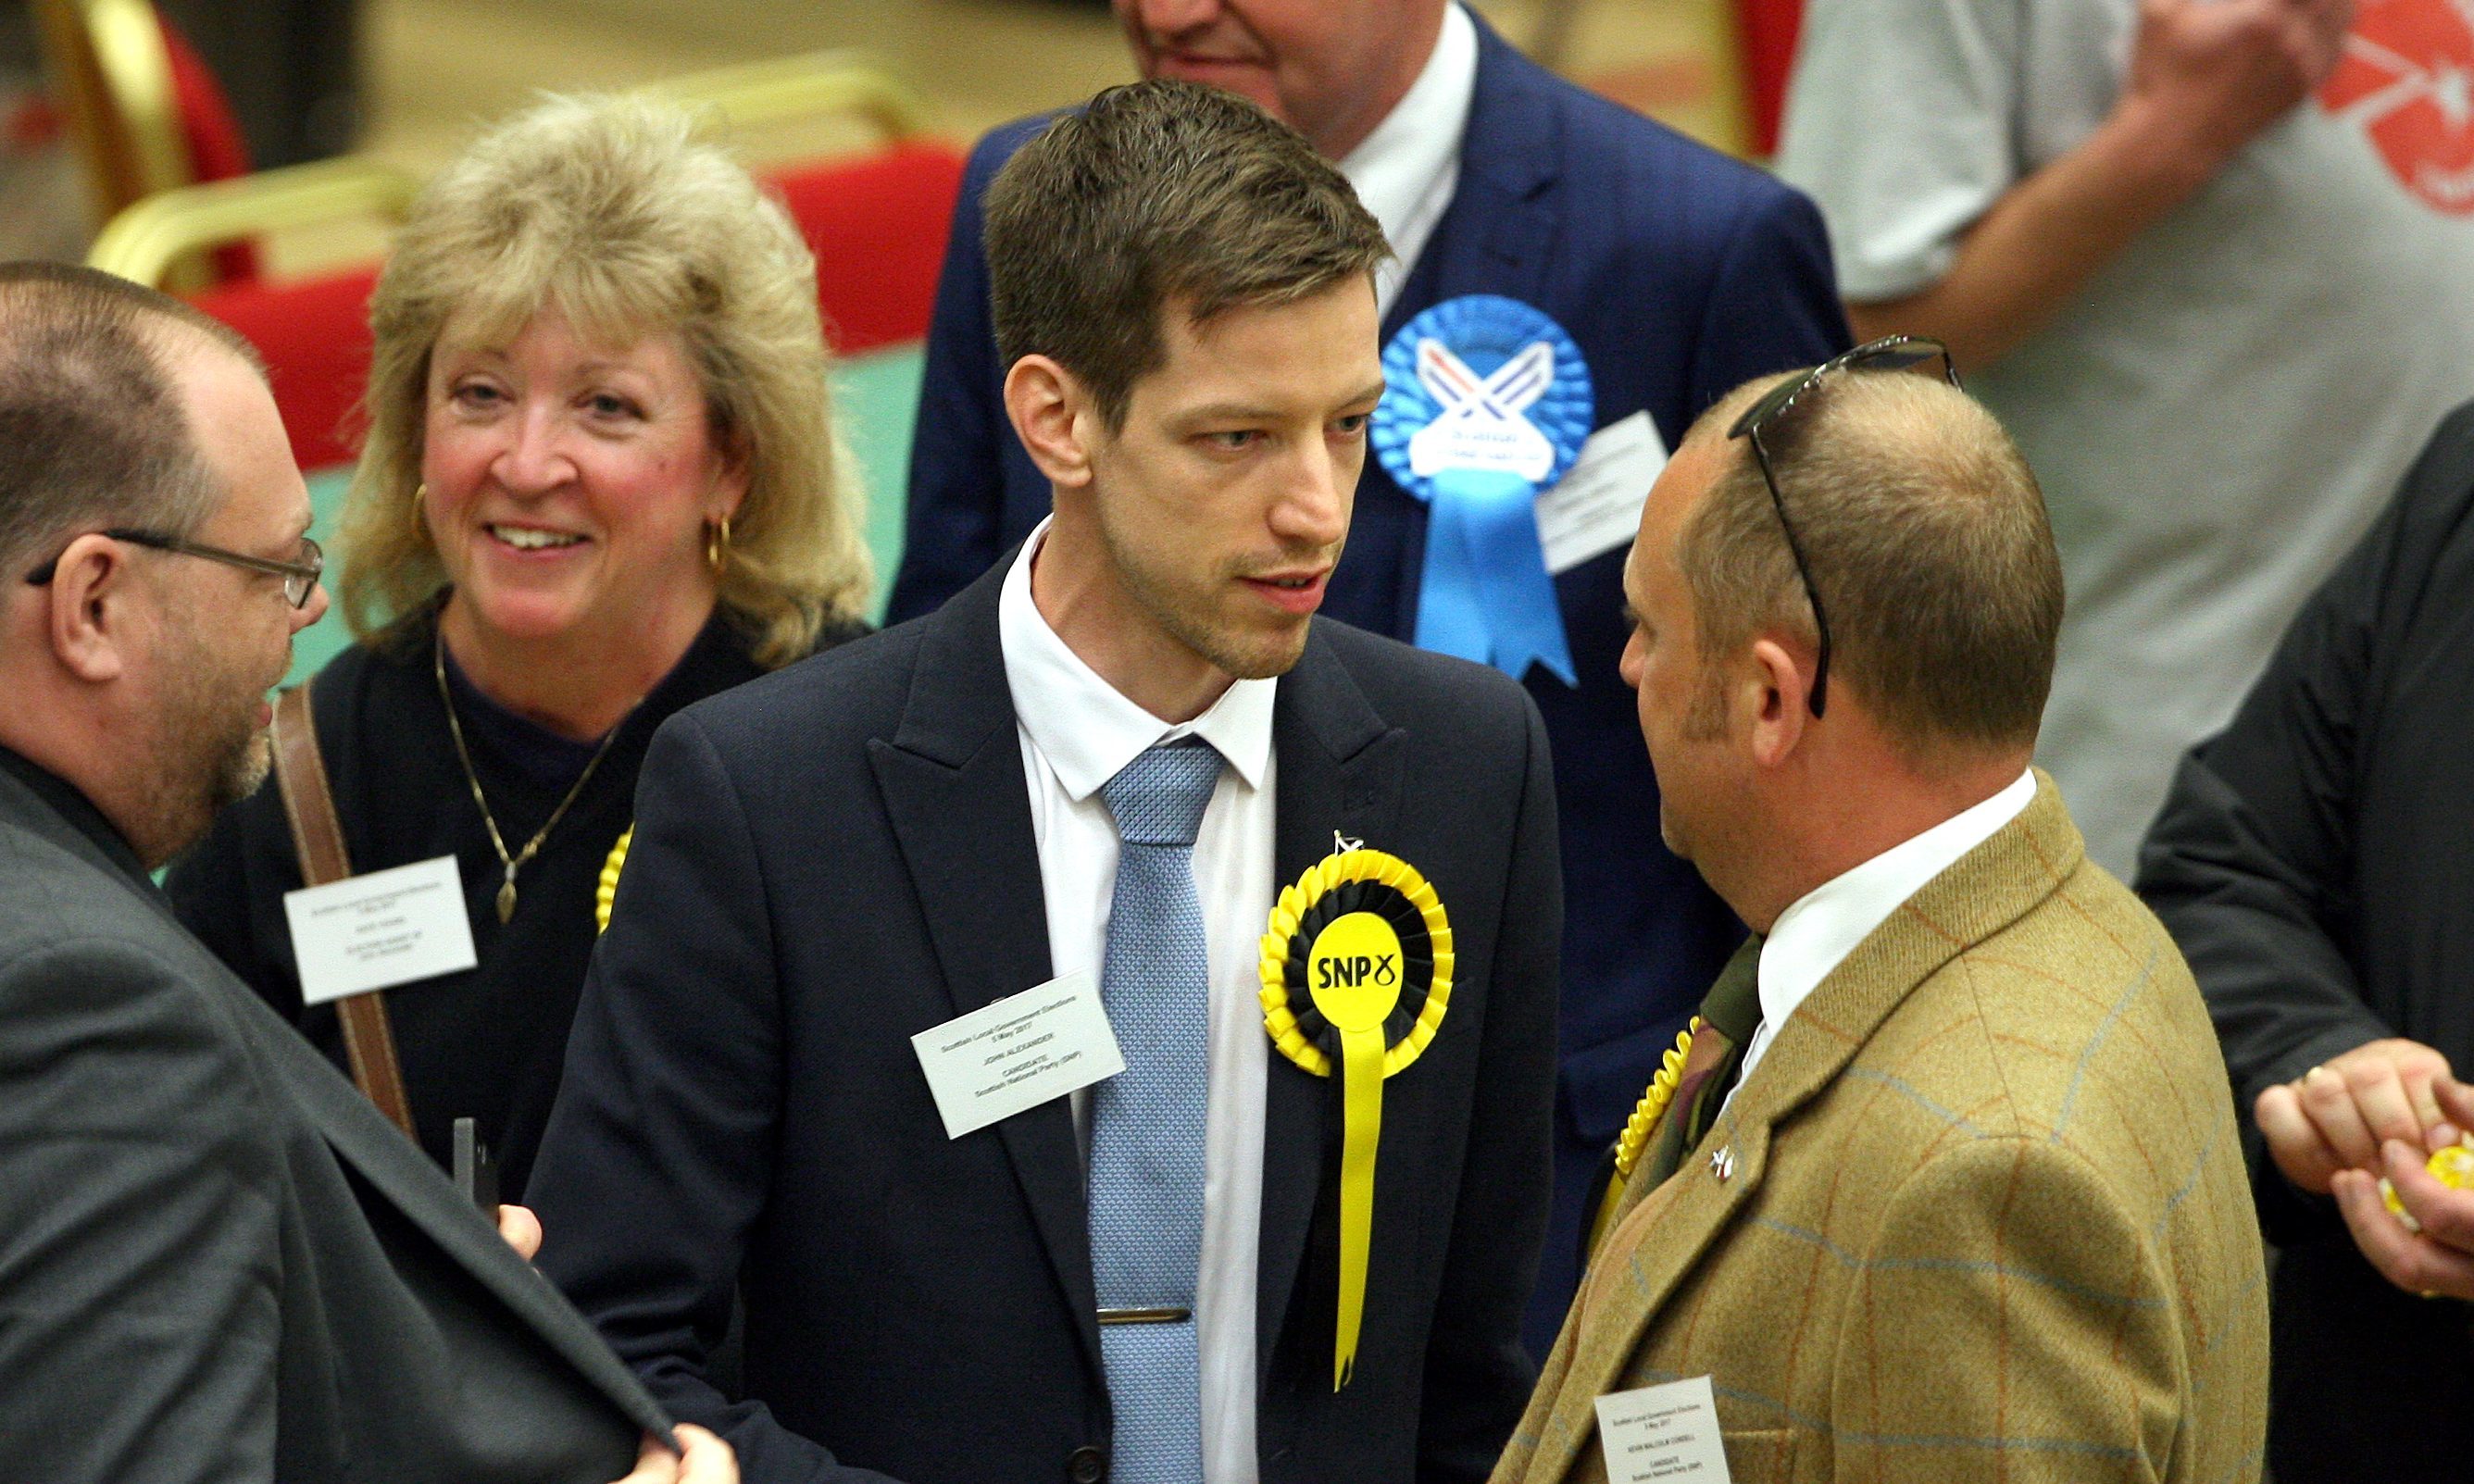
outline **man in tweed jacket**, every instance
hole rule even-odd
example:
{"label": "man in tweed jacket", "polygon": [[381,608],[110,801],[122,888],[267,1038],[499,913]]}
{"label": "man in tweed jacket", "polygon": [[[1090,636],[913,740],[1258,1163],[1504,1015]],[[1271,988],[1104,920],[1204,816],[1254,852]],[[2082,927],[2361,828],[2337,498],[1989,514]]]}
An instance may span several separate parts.
{"label": "man in tweed jacket", "polygon": [[[1625,577],[1636,628],[1624,663],[1662,791],[1665,832],[1758,935],[1758,1027],[1737,1050],[1709,1032],[1665,1116],[1682,1119],[1673,1175],[1637,1166],[1495,1481],[1606,1480],[1597,1398],[1706,1375],[1735,1484],[1776,1480],[2253,1480],[2261,1468],[2268,1343],[2262,1256],[2216,1038],[2181,957],[2154,918],[2085,852],[2052,783],[2028,767],[2061,607],[2059,570],[2034,481],[1998,424],[1956,390],[1926,377],[1830,369],[1782,410],[1748,386],[1705,415],[1653,491]],[[1736,423],[1756,419],[1778,498]]]}

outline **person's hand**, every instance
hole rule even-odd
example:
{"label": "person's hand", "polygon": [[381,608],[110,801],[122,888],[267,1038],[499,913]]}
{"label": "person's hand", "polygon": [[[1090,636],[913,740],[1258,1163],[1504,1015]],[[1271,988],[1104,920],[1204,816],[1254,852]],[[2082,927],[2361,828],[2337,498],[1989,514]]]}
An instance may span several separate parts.
{"label": "person's hand", "polygon": [[[2401,1289],[2428,1297],[2447,1296],[2474,1301],[2474,1189],[2451,1189],[2428,1172],[2422,1146],[2391,1139],[2384,1144],[2379,1173],[2387,1176],[2402,1205],[2421,1229],[2414,1231],[2387,1207],[2380,1191],[2378,1175],[2362,1169],[2340,1170],[2331,1177],[2331,1187],[2358,1249],[2381,1275]],[[2442,1118],[2439,1128],[2474,1128],[2474,1092],[2443,1072],[2430,1083]]]}
{"label": "person's hand", "polygon": [[2442,1086],[2466,1094],[2452,1079],[2446,1058],[2429,1046],[2400,1038],[2387,1038],[2360,1046],[2312,1069],[2295,1082],[2269,1086],[2256,1100],[2254,1113],[2271,1157],[2289,1180],[2308,1192],[2327,1194],[2339,1170],[2381,1172],[2381,1146],[2392,1140],[2427,1152],[2454,1142],[2474,1117],[2474,1100],[2461,1105],[2462,1111],[2453,1115],[2438,1102]]}
{"label": "person's hand", "polygon": [[702,1427],[682,1423],[673,1428],[685,1451],[675,1454],[649,1432],[643,1439],[635,1470],[616,1484],[738,1484],[740,1476],[733,1448],[719,1437]]}
{"label": "person's hand", "polygon": [[2209,177],[2249,140],[2316,90],[2336,67],[2352,19],[2355,0],[2142,0],[2124,102],[2152,112],[2170,148],[2188,154],[2185,165]]}
{"label": "person's hand", "polygon": [[521,1205],[500,1204],[497,1208],[497,1226],[500,1236],[528,1263],[537,1255],[544,1237],[544,1229],[533,1212]]}
{"label": "person's hand", "polygon": [[[2399,1288],[2427,1297],[2446,1296],[2474,1301],[2474,1189],[2452,1189],[2428,1173],[2421,1147],[2391,1140],[2383,1147],[2383,1169],[2403,1206],[2421,1229],[2413,1230],[2385,1206],[2375,1175],[2359,1169],[2336,1172],[2331,1186],[2357,1246],[2379,1272]],[[2461,1127],[2474,1127],[2474,1091],[2443,1075],[2433,1086],[2443,1112]]]}

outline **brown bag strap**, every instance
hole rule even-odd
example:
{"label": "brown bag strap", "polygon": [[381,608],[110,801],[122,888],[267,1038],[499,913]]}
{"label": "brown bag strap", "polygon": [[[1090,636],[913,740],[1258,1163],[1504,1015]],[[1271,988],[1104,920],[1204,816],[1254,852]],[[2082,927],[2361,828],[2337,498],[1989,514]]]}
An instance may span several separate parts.
{"label": "brown bag strap", "polygon": [[[305,886],[320,886],[350,877],[352,870],[312,720],[308,682],[279,693],[271,730],[275,770]],[[379,1111],[410,1137],[416,1137],[382,993],[373,991],[340,998],[335,1004],[354,1082]]]}

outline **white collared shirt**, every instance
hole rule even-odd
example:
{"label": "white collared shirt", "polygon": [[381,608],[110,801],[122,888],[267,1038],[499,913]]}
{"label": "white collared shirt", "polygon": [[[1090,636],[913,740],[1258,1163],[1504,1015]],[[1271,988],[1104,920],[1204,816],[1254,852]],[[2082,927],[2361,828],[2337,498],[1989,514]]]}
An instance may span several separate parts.
{"label": "white collared shirt", "polygon": [[1460,151],[1473,97],[1479,44],[1474,23],[1457,3],[1446,6],[1437,41],[1417,81],[1376,128],[1338,164],[1384,231],[1395,256],[1377,271],[1378,312],[1387,314],[1447,207],[1458,182]]}
{"label": "white collared shirt", "polygon": [[[1277,679],[1238,679],[1206,713],[1185,724],[1164,722],[1117,692],[1068,647],[1040,614],[1031,594],[1031,568],[1050,526],[1044,520],[1024,544],[1000,593],[1000,643],[1015,715],[1039,859],[1053,973],[1086,970],[1099,979],[1120,847],[1116,827],[1099,789],[1153,743],[1197,735],[1218,749],[1225,764],[1200,826],[1191,862],[1204,918],[1209,985],[1204,1198],[1197,1313],[1204,1484],[1254,1484],[1256,1477],[1256,1301],[1268,1048],[1258,997],[1259,942],[1272,909],[1275,791],[1272,729]],[[1077,1093],[1076,1121],[1087,1130],[1083,1093]]]}
{"label": "white collared shirt", "polygon": [[1812,889],[1781,913],[1760,952],[1758,974],[1762,1018],[1747,1048],[1735,1089],[1745,1085],[1781,1027],[1830,973],[1909,898],[2024,812],[2035,795],[2033,771],[2025,771],[2017,781],[1991,796]]}

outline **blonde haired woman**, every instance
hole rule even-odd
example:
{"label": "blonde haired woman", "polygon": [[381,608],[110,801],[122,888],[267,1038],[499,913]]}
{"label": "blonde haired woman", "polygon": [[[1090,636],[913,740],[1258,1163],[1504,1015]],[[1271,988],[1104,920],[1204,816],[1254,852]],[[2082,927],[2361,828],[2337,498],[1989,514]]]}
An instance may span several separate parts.
{"label": "blonde haired woman", "polygon": [[[834,435],[811,257],[786,213],[676,109],[637,98],[552,99],[487,134],[422,193],[375,291],[367,434],[341,521],[341,606],[357,641],[313,681],[313,720],[354,871],[454,857],[479,965],[389,992],[391,1025],[420,1141],[444,1160],[453,1119],[470,1115],[499,1156],[503,1198],[519,1201],[558,1082],[566,1036],[596,930],[595,888],[625,831],[643,751],[656,726],[677,709],[856,634],[868,579],[845,456]],[[330,1007],[303,1007],[282,897],[303,881],[278,788],[235,806],[167,884],[184,922],[341,1062],[340,1034]]]}

